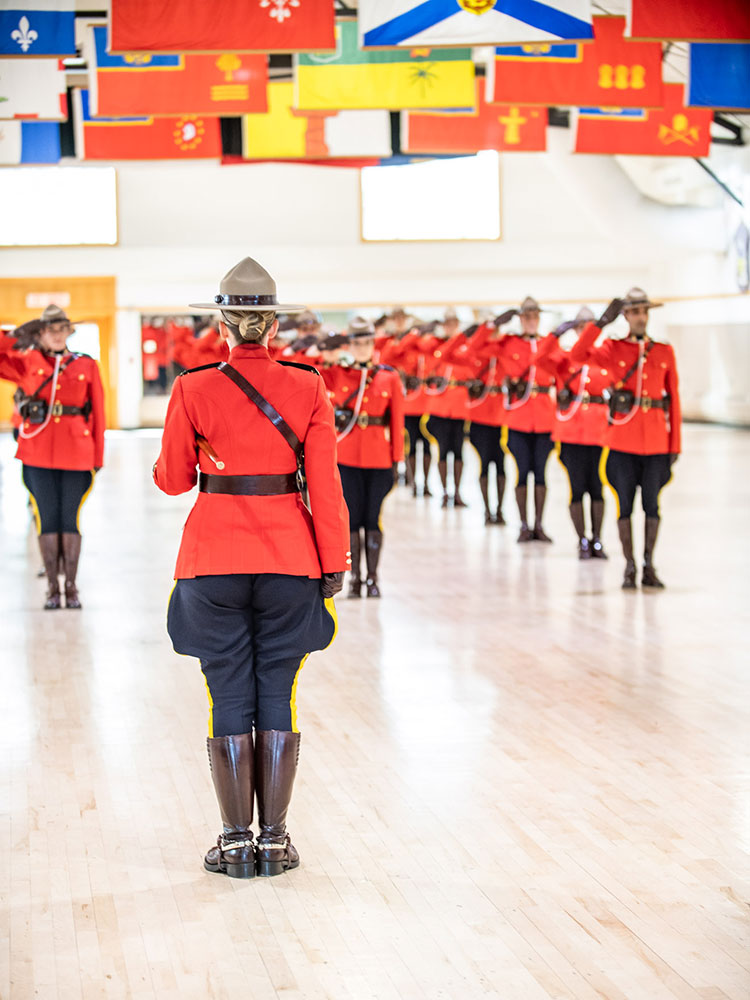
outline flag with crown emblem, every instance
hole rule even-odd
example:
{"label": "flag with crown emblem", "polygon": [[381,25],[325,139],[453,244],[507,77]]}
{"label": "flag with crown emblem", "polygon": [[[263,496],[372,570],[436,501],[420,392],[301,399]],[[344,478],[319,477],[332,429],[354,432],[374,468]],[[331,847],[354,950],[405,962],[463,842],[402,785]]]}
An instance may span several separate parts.
{"label": "flag with crown emblem", "polygon": [[91,27],[86,52],[90,67],[90,99],[92,113],[98,116],[117,117],[147,115],[153,116],[183,114],[230,115],[266,111],[267,58],[261,55],[231,52],[216,54],[110,55],[106,49],[107,30],[105,26]]}
{"label": "flag with crown emblem", "polygon": [[495,57],[488,67],[487,98],[490,102],[505,104],[513,103],[607,107],[662,107],[662,45],[658,43],[632,41],[624,38],[625,17],[593,17],[594,43],[497,47]]}
{"label": "flag with crown emblem", "polygon": [[577,116],[575,152],[584,153],[703,157],[708,155],[710,146],[710,128],[713,115],[711,110],[686,107],[684,101],[684,86],[680,84],[664,84],[664,109],[618,109],[580,108]]}
{"label": "flag with crown emblem", "polygon": [[23,0],[19,2],[4,0],[0,10],[0,56],[34,57],[43,56],[72,56],[76,54],[75,33],[75,0]]}
{"label": "flag with crown emblem", "polygon": [[593,37],[590,0],[557,0],[550,2],[535,0],[359,0],[358,11],[360,46],[364,48],[468,45],[473,46],[567,40],[587,40]]}
{"label": "flag with crown emblem", "polygon": [[472,111],[444,109],[420,112],[401,112],[401,148],[404,153],[470,153],[490,149],[502,151],[545,151],[546,145],[547,108],[516,105],[506,106],[486,103],[483,96],[483,81],[477,81],[476,108]]}
{"label": "flag with crown emblem", "polygon": [[11,119],[28,119],[58,121],[67,119],[67,97],[65,73],[62,61],[54,58],[43,58],[28,60],[9,58],[0,60],[0,120]]}
{"label": "flag with crown emblem", "polygon": [[257,52],[285,52],[332,49],[334,44],[334,6],[332,0],[208,0],[172,0],[165,2],[150,0],[111,0],[110,29],[110,51],[116,53],[133,51],[174,52],[252,51]]}
{"label": "flag with crown emblem", "polygon": [[336,26],[336,51],[332,53],[313,53],[296,55],[294,60],[295,106],[307,110],[388,109],[450,107],[472,107],[474,100],[474,67],[469,48],[393,50],[372,52],[359,50],[356,23],[349,21],[339,21]]}
{"label": "flag with crown emblem", "polygon": [[156,118],[152,117],[114,118],[95,117],[90,114],[88,90],[75,90],[76,149],[80,160],[170,160],[220,158],[222,151],[219,117],[192,115]]}

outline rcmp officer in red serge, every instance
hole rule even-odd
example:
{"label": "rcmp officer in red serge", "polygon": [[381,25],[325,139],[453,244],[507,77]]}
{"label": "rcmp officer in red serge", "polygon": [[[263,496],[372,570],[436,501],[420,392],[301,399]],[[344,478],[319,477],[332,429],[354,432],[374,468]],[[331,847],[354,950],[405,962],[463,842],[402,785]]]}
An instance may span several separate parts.
{"label": "rcmp officer in red serge", "polygon": [[[607,406],[603,394],[608,378],[607,373],[596,365],[574,361],[567,352],[557,350],[538,360],[540,368],[553,374],[556,379],[556,408],[551,440],[558,443],[560,460],[567,473],[570,485],[570,516],[578,538],[580,559],[607,558],[601,540],[604,505],[599,467],[607,424]],[[593,312],[584,305],[573,320],[562,323],[554,332],[558,338],[573,328],[578,334],[595,318]],[[591,512],[591,538],[586,535],[583,497],[589,495]]]}
{"label": "rcmp officer in red serge", "polygon": [[20,404],[21,423],[18,429],[18,447],[16,456],[23,463],[23,481],[32,499],[48,586],[45,609],[61,608],[61,595],[58,577],[61,560],[64,569],[66,608],[81,608],[76,580],[81,544],[79,521],[80,511],[93,485],[95,473],[103,466],[105,418],[102,386],[97,362],[89,356],[68,351],[66,342],[74,327],[59,306],[50,305],[44,311],[40,320],[25,324],[19,331],[34,327],[40,347],[18,352],[15,336],[0,337],[0,377],[18,384],[24,397]]}
{"label": "rcmp officer in red serge", "polygon": [[[192,370],[175,381],[166,418],[161,452],[154,468],[155,484],[169,496],[188,492],[198,483],[200,492],[184,528],[168,615],[168,630],[176,652],[200,658],[211,705],[208,754],[224,830],[204,861],[207,870],[241,878],[277,875],[300,864],[285,828],[296,772],[300,741],[296,715],[297,676],[309,652],[329,646],[335,634],[334,594],[340,590],[348,560],[349,526],[337,467],[334,418],[323,381],[312,367],[271,361],[266,346],[277,330],[276,312],[301,311],[302,307],[278,304],[274,279],[255,261],[246,257],[223,278],[215,302],[190,308],[219,310],[230,349],[229,362]],[[298,470],[303,451],[310,510],[302,500]],[[252,840],[253,794],[257,794],[259,835]]]}
{"label": "rcmp officer in red serge", "polygon": [[321,372],[335,407],[338,436],[338,462],[350,520],[351,571],[349,597],[361,598],[361,531],[365,535],[366,589],[368,597],[379,598],[378,567],[383,540],[380,516],[383,501],[393,487],[395,467],[404,456],[404,397],[402,384],[397,372],[388,366],[372,363],[375,341],[374,329],[368,321],[359,317],[350,323],[348,330],[349,348],[355,364],[326,367]]}
{"label": "rcmp officer in red serge", "polygon": [[[644,289],[633,287],[623,300],[614,299],[597,324],[588,325],[570,353],[571,360],[597,366],[608,377],[609,421],[604,440],[606,448],[603,464],[607,480],[615,494],[618,506],[618,529],[626,564],[623,589],[636,588],[636,569],[633,551],[631,516],[637,487],[641,487],[641,499],[646,517],[645,528],[644,562],[641,583],[646,588],[664,587],[653,566],[653,555],[660,521],[659,494],[671,477],[671,469],[681,449],[681,415],[676,362],[672,346],[652,341],[647,334],[649,310],[662,305],[650,301]],[[623,340],[607,340],[598,348],[593,347],[601,329],[616,318],[621,311],[629,326],[629,335]]]}

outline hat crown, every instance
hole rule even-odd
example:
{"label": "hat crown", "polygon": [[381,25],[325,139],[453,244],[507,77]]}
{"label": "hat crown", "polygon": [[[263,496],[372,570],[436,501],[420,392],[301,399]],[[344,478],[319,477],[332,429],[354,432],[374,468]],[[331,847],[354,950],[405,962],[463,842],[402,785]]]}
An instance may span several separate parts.
{"label": "hat crown", "polygon": [[521,313],[536,311],[540,311],[540,307],[538,301],[531,296],[527,296],[521,304],[520,309]]}
{"label": "hat crown", "polygon": [[630,306],[648,303],[649,299],[645,290],[637,286],[632,286],[627,292],[623,300],[623,306]]}
{"label": "hat crown", "polygon": [[63,309],[56,305],[51,304],[44,308],[41,318],[42,323],[69,322],[69,319]]}
{"label": "hat crown", "polygon": [[363,317],[358,316],[351,320],[348,326],[349,333],[353,335],[374,335],[374,328],[371,322]]}
{"label": "hat crown", "polygon": [[276,283],[269,273],[256,261],[252,258],[246,257],[225,274],[220,283],[220,291],[221,295],[240,296],[276,296]]}
{"label": "hat crown", "polygon": [[586,306],[582,306],[579,310],[575,318],[575,323],[590,322],[594,320],[595,316],[592,310]]}

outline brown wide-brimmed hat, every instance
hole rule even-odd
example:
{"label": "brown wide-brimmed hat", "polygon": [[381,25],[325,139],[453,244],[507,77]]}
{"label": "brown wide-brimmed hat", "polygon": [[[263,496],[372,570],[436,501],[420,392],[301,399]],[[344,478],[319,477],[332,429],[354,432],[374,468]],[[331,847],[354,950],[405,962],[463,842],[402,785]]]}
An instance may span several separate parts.
{"label": "brown wide-brimmed hat", "polygon": [[55,304],[49,304],[44,310],[40,318],[40,322],[45,325],[49,325],[55,323],[64,323],[73,324],[63,309]]}
{"label": "brown wide-brimmed hat", "polygon": [[375,333],[373,324],[368,320],[360,316],[352,319],[348,325],[348,339],[353,340],[363,338],[374,337]]}
{"label": "brown wide-brimmed hat", "polygon": [[575,325],[594,321],[595,315],[591,309],[586,306],[582,306],[576,315],[575,320]]}
{"label": "brown wide-brimmed hat", "polygon": [[537,300],[530,296],[527,296],[521,304],[519,310],[520,314],[527,314],[533,312],[541,312],[540,306]]}
{"label": "brown wide-brimmed hat", "polygon": [[303,313],[306,307],[302,305],[278,303],[276,293],[276,283],[269,273],[254,259],[247,256],[221,278],[219,294],[215,296],[213,303],[191,303],[189,307],[201,310],[239,312]]}
{"label": "brown wide-brimmed hat", "polygon": [[443,322],[458,321],[459,319],[458,315],[456,311],[453,307],[446,307],[443,318]]}
{"label": "brown wide-brimmed hat", "polygon": [[651,301],[645,291],[639,287],[635,286],[630,288],[622,300],[622,311],[632,308],[644,306],[648,309],[662,307],[663,303]]}
{"label": "brown wide-brimmed hat", "polygon": [[318,349],[328,351],[337,349],[346,345],[350,341],[347,336],[331,331],[326,335],[319,339],[317,343]]}

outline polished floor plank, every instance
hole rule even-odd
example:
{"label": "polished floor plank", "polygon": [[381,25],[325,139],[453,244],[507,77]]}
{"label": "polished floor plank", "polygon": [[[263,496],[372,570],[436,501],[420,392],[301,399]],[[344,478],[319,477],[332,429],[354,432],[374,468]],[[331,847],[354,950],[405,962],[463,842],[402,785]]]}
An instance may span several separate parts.
{"label": "polished floor plank", "polygon": [[547,523],[554,545],[517,546],[512,490],[505,499],[508,527],[484,527],[472,452],[466,466],[467,510],[451,510],[397,488],[386,503],[381,601],[337,601],[341,633],[331,651],[311,657],[300,680],[301,767],[289,822],[304,863],[298,871],[278,879],[237,882],[203,873],[200,859],[219,829],[205,753],[206,693],[195,661],[173,654],[163,627],[178,536],[191,499],[162,497],[150,484],[149,469],[159,445],[154,433],[112,434],[107,461],[83,516],[82,612],[43,612],[39,560],[10,439],[0,436],[0,573],[6,609],[0,875],[0,998],[226,998],[249,994],[255,1000],[427,1000],[477,997],[535,1000],[745,1000],[750,993],[750,737],[747,666],[749,500],[750,433],[693,425],[664,502],[656,565],[669,586],[664,593],[623,593],[612,503],[605,523],[609,562],[579,563],[566,509],[567,487],[559,463],[551,459]]}

